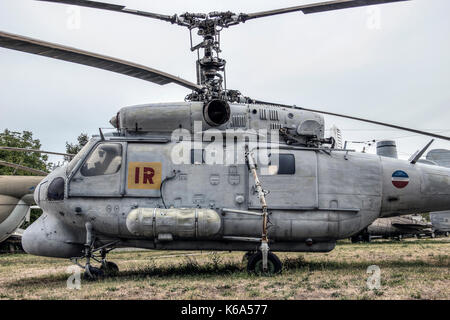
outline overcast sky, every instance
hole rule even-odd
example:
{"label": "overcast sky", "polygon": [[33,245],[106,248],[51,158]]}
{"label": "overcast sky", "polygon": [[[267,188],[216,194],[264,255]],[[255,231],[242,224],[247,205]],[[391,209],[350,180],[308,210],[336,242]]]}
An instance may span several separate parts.
{"label": "overcast sky", "polygon": [[[450,0],[414,0],[408,2],[380,5],[376,9],[358,8],[308,15],[294,13],[253,20],[221,32],[223,56],[227,61],[227,85],[253,98],[342,113],[450,135],[450,18]],[[98,134],[98,127],[110,127],[109,119],[123,106],[155,102],[182,101],[189,90],[172,84],[161,86],[110,72],[0,48],[0,130],[30,130],[41,140],[43,150],[64,151],[66,141],[75,142],[79,133]],[[136,16],[87,8],[80,8],[80,21],[76,19],[78,12],[69,6],[28,0],[0,0],[0,30],[62,44],[135,62],[167,72],[195,82],[195,54],[189,51],[189,34],[187,29],[164,22]],[[216,1],[109,0],[109,2],[147,11],[167,14],[217,11],[252,12],[315,2],[296,0]],[[368,124],[326,116],[327,129],[335,124],[342,129],[345,141],[362,141],[374,139],[396,139],[400,156],[406,158],[428,142],[430,138]],[[432,147],[450,148],[450,142],[436,141]]]}

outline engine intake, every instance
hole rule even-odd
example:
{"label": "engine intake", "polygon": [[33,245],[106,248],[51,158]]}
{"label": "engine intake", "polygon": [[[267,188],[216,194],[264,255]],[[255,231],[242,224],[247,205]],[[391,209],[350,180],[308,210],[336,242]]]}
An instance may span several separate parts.
{"label": "engine intake", "polygon": [[230,112],[231,114],[229,103],[223,100],[215,99],[210,101],[204,106],[203,113],[205,121],[211,126],[219,126],[224,124],[229,121],[230,117]]}

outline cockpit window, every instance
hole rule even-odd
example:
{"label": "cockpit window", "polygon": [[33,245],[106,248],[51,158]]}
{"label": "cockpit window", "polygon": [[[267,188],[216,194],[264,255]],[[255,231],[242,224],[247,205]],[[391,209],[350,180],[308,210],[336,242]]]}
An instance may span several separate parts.
{"label": "cockpit window", "polygon": [[122,159],[122,148],[121,144],[113,143],[104,143],[98,145],[81,168],[80,172],[84,177],[93,176],[108,175],[116,173],[120,170]]}
{"label": "cockpit window", "polygon": [[64,179],[61,177],[56,177],[50,184],[48,188],[48,192],[47,197],[49,201],[59,201],[64,200]]}
{"label": "cockpit window", "polygon": [[94,139],[91,139],[75,156],[70,162],[67,167],[67,171],[66,172],[67,176],[69,175],[79,162],[80,160],[84,158],[85,155],[98,140]]}

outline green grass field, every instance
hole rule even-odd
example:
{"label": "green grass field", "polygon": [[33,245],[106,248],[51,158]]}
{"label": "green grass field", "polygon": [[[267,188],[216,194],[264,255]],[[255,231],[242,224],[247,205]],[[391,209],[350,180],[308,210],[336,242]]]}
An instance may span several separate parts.
{"label": "green grass field", "polygon": [[[95,282],[81,280],[81,289],[68,289],[66,283],[69,276],[67,269],[71,264],[68,260],[38,257],[24,254],[14,254],[0,255],[0,299],[445,299],[450,299],[450,238],[445,238],[432,239],[393,241],[379,241],[366,244],[352,244],[346,241],[339,242],[335,250],[329,253],[277,253],[284,265],[282,274],[269,277],[260,277],[247,274],[242,259],[244,252],[191,252],[185,257],[186,252],[160,251],[129,251],[113,252],[107,257],[118,264],[121,270],[117,276],[104,278]],[[368,290],[366,282],[369,276],[366,272],[369,265],[377,265],[381,270],[381,287],[377,290]]]}

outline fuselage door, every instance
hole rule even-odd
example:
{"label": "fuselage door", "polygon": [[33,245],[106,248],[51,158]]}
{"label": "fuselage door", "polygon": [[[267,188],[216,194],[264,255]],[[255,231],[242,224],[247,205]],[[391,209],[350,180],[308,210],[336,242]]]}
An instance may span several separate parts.
{"label": "fuselage door", "polygon": [[[258,164],[258,175],[262,185],[263,189],[267,191],[266,199],[269,209],[289,210],[308,209],[314,209],[318,207],[317,157],[315,151],[289,150],[279,150],[279,153],[269,153],[269,160],[268,164]],[[253,177],[250,172],[249,181],[249,209],[257,209],[261,208],[254,186],[255,185]]]}
{"label": "fuselage door", "polygon": [[79,166],[75,173],[71,178],[69,184],[69,196],[98,197],[121,196],[121,178],[123,163],[123,152],[125,144],[117,142],[101,142],[94,147]]}

